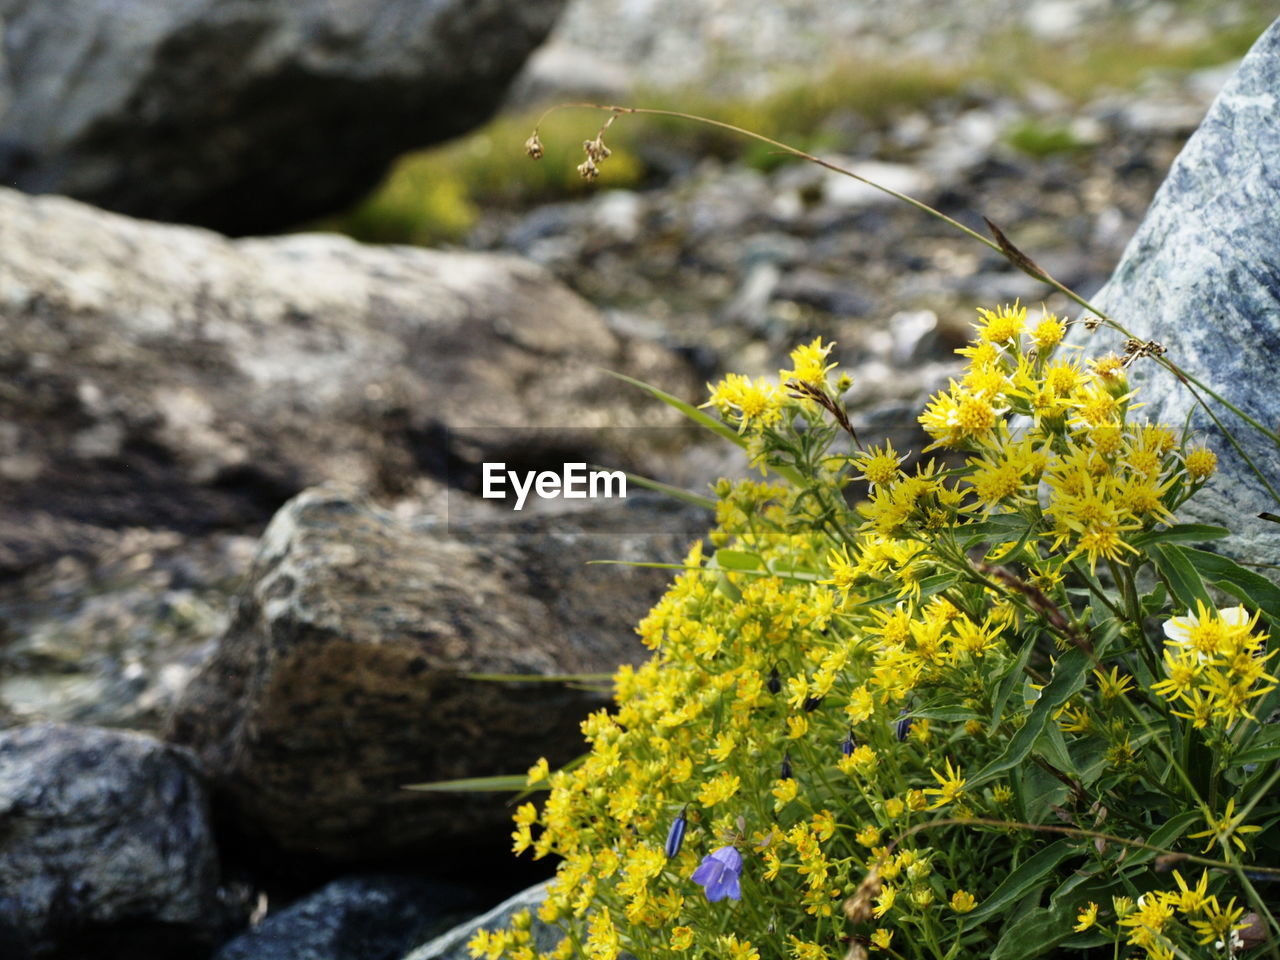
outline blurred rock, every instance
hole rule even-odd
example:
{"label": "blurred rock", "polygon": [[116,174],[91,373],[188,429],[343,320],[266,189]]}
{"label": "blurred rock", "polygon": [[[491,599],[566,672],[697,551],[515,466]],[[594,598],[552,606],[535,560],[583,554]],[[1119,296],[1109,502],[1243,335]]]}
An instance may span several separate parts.
{"label": "blurred rock", "polygon": [[494,442],[507,442],[528,427],[527,445],[547,449],[574,446],[572,460],[600,460],[604,435],[566,439],[557,429],[609,426],[619,438],[631,427],[671,423],[679,418],[638,390],[622,389],[602,369],[620,370],[693,396],[686,364],[658,345],[625,341],[610,331],[598,313],[534,265],[508,256],[362,246],[339,236],[314,234],[232,242],[202,230],[138,222],[65,200],[0,191],[0,372],[0,507],[0,573],[11,576],[69,554],[98,555],[130,527],[191,533],[256,530],[286,499],[310,484],[332,479],[388,496],[412,495],[422,474],[445,478],[461,454],[452,443],[459,429],[514,427]]}
{"label": "blurred rock", "polygon": [[171,0],[141,4],[102,0],[49,4],[0,1],[5,53],[0,81],[0,180],[31,193],[60,193],[135,216],[207,226],[235,234],[274,232],[339,208],[373,188],[397,154],[458,135],[482,123],[499,106],[513,77],[551,28],[565,0],[397,0],[337,5],[321,0]]}
{"label": "blurred rock", "polygon": [[206,792],[190,753],[145,736],[63,725],[39,724],[0,731],[0,931],[7,926],[20,940],[16,948],[7,943],[2,954],[111,960],[132,954],[154,960],[191,956],[201,942],[207,949],[225,918],[218,896],[218,864],[209,825]]}
{"label": "blurred rock", "polygon": [[24,576],[0,582],[0,726],[38,719],[155,731],[225,625],[228,603],[251,560],[255,538],[222,532],[188,538],[174,531],[133,528],[120,532],[113,544],[94,559],[69,555]]}
{"label": "blurred rock", "polygon": [[[1174,164],[1117,269],[1095,301],[1140,340],[1156,339],[1168,349],[1167,358],[1274,431],[1280,422],[1280,397],[1273,377],[1280,348],[1280,196],[1273,160],[1280,152],[1280,25],[1278,21],[1259,39]],[[1131,381],[1140,388],[1146,416],[1180,426],[1191,412],[1193,424],[1218,454],[1220,472],[1180,513],[1182,519],[1223,524],[1235,534],[1222,544],[1231,553],[1256,561],[1273,562],[1280,546],[1280,525],[1256,517],[1260,511],[1280,512],[1276,501],[1174,376],[1147,359],[1132,366]],[[1280,490],[1280,450],[1217,404],[1215,410],[1273,486]]]}
{"label": "blurred rock", "polygon": [[452,887],[407,876],[375,875],[349,877],[334,881],[317,892],[268,917],[260,926],[244,933],[222,946],[214,955],[213,960],[398,960],[413,946],[420,943],[469,904],[469,897]]}
{"label": "blurred rock", "polygon": [[437,519],[397,521],[339,492],[320,489],[292,500],[269,525],[226,634],[179,704],[170,723],[170,738],[194,747],[240,828],[288,852],[352,861],[404,858],[429,850],[437,858],[481,839],[505,838],[511,812],[502,794],[431,794],[405,791],[407,783],[522,772],[541,755],[563,763],[582,750],[578,723],[604,696],[555,683],[501,684],[465,679],[467,673],[531,675],[609,672],[644,653],[632,630],[667,582],[666,571],[584,566],[592,558],[676,561],[708,517],[626,501],[626,507],[447,527]]}

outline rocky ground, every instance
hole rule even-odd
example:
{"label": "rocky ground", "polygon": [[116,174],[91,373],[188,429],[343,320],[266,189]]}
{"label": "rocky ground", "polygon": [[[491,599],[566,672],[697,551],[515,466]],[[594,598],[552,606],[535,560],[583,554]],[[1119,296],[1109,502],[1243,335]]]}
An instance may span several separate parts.
{"label": "rocky ground", "polygon": [[[857,374],[850,401],[867,423],[909,424],[919,400],[954,368],[952,350],[966,338],[976,308],[1015,300],[1066,312],[1070,304],[957,230],[850,178],[799,161],[767,171],[710,158],[686,157],[669,163],[674,172],[666,184],[643,191],[602,191],[582,201],[542,206],[527,213],[491,211],[468,239],[475,249],[513,250],[543,265],[601,309],[615,330],[663,344],[688,357],[708,376],[727,369],[755,374],[775,370],[789,346],[817,335],[838,342],[837,356]],[[1027,99],[981,86],[878,125],[848,117],[845,150],[821,156],[922,201],[986,236],[982,218],[987,216],[1058,279],[1087,297],[1105,282],[1173,159],[1234,66],[1229,64],[1184,75],[1153,78],[1138,92],[1101,95],[1079,112],[1046,89]],[[1039,128],[1063,131],[1066,147],[1036,156],[1009,143],[1009,133],[1033,115]],[[622,117],[617,123],[645,124],[644,117]]]}

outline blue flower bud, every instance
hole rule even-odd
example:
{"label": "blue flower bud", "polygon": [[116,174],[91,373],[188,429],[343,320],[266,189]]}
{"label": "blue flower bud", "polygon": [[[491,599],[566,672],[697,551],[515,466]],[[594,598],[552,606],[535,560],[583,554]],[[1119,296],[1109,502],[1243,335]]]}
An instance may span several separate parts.
{"label": "blue flower bud", "polygon": [[792,779],[792,766],[788,752],[782,761],[780,769],[779,780],[785,780]]}
{"label": "blue flower bud", "polygon": [[851,756],[855,748],[855,743],[852,731],[851,729],[847,736],[841,743],[841,750],[842,756],[847,757]]}
{"label": "blue flower bud", "polygon": [[822,702],[823,698],[812,696],[805,699],[803,705],[803,709],[807,712],[814,712]]}
{"label": "blue flower bud", "polygon": [[900,718],[896,724],[896,734],[898,742],[905,741],[913,723],[913,719],[907,716],[908,711],[905,708],[900,711]]}
{"label": "blue flower bud", "polygon": [[668,859],[674,858],[680,851],[687,827],[687,821],[685,813],[687,805],[677,816],[671,825],[665,845],[665,853]]}
{"label": "blue flower bud", "polygon": [[766,686],[770,693],[775,695],[779,693],[781,689],[781,677],[776,666],[771,669]]}

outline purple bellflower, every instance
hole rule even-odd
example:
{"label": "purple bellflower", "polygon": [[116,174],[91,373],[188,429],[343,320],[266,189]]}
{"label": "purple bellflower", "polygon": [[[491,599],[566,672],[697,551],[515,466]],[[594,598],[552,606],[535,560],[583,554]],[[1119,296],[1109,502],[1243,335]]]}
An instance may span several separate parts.
{"label": "purple bellflower", "polygon": [[692,875],[692,880],[705,888],[706,897],[709,902],[717,902],[726,898],[737,900],[741,899],[740,879],[743,863],[741,855],[733,846],[729,845],[717,849],[703,858],[702,862]]}

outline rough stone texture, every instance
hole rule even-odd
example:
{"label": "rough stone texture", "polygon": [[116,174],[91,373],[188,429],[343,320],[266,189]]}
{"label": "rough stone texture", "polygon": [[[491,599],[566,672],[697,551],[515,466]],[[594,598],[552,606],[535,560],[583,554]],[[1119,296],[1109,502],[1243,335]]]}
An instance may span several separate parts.
{"label": "rough stone texture", "polygon": [[447,918],[466,906],[468,898],[457,889],[413,877],[385,875],[347,877],[333,882],[315,893],[268,917],[260,926],[233,939],[215,952],[213,960],[400,960],[406,950],[449,922]]}
{"label": "rough stone texture", "polygon": [[[1095,302],[1140,339],[1155,338],[1168,348],[1167,357],[1273,430],[1280,426],[1280,396],[1275,379],[1280,354],[1280,178],[1280,20],[1261,37],[1217,98],[1204,121],[1180,154],[1114,274]],[[1224,546],[1231,554],[1274,563],[1280,543],[1280,525],[1256,518],[1260,511],[1280,512],[1280,507],[1201,409],[1196,411],[1192,422],[1219,455],[1220,474],[1183,511],[1183,518],[1225,524],[1237,533]],[[1196,405],[1191,392],[1151,362],[1138,362],[1132,372],[1149,417],[1180,426]],[[1215,409],[1273,486],[1280,491],[1280,449],[1219,407]]]}
{"label": "rough stone texture", "polygon": [[252,558],[257,538],[223,532],[189,538],[175,531],[133,528],[120,532],[115,544],[95,558],[68,555],[44,568],[13,580],[0,580],[0,728],[38,719],[155,731],[225,625],[228,604]]}
{"label": "rough stone texture", "polygon": [[551,28],[564,0],[389,0],[343,4],[320,0],[78,0],[70,4],[2,0],[3,51],[0,72],[0,180],[29,192],[72,195],[106,208],[154,219],[198,224],[237,234],[273,232],[351,202],[374,185],[396,154],[463,133],[488,118],[501,101],[510,80]]}
{"label": "rough stone texture", "polygon": [[218,865],[208,821],[208,797],[190,753],[141,735],[53,724],[38,724],[0,731],[0,931],[7,926],[22,939],[14,951],[28,950],[33,956],[120,957],[145,946],[148,959],[190,954],[193,942],[209,941],[224,916],[217,897]]}
{"label": "rough stone texture", "polygon": [[[287,852],[351,861],[404,858],[506,837],[511,811],[503,794],[426,794],[402,790],[407,783],[522,772],[542,753],[558,764],[581,752],[580,719],[605,703],[603,695],[554,683],[500,684],[464,679],[463,673],[599,673],[644,656],[633,627],[667,580],[665,571],[585,565],[590,559],[677,560],[707,516],[627,500],[626,507],[448,528],[436,520],[398,521],[338,491],[319,489],[292,500],[269,525],[225,636],[177,705],[168,735],[196,750],[236,822]],[[616,533],[620,529],[659,531],[664,525],[680,533]]]}
{"label": "rough stone texture", "polygon": [[[483,437],[464,451],[452,444],[457,429],[471,427],[549,428],[527,442],[543,449],[576,445],[572,459],[601,459],[600,435],[585,443],[555,439],[564,427],[631,427],[674,420],[660,404],[607,376],[601,368],[621,370],[694,396],[689,374],[673,353],[651,344],[635,344],[609,331],[596,311],[536,267],[514,257],[359,245],[342,237],[318,234],[233,242],[199,229],[142,223],[59,198],[35,198],[0,189],[0,575],[10,576],[68,554],[93,554],[116,543],[127,527],[192,532],[257,530],[284,501],[308,485],[332,479],[388,496],[412,494],[422,474],[446,475],[460,458],[485,458]],[[512,445],[511,431],[493,441]]]}
{"label": "rough stone texture", "polygon": [[542,883],[520,892],[479,917],[459,925],[411,951],[403,960],[471,960],[466,944],[479,929],[495,930],[508,928],[513,916],[523,910],[529,910],[532,915],[533,948],[539,952],[552,950],[562,938],[559,930],[537,919],[536,912],[546,896],[546,884]]}

